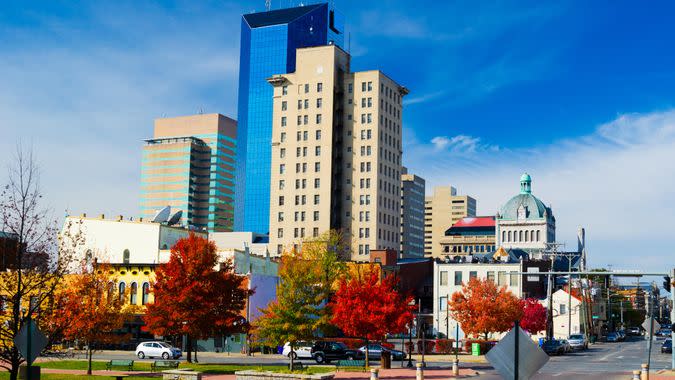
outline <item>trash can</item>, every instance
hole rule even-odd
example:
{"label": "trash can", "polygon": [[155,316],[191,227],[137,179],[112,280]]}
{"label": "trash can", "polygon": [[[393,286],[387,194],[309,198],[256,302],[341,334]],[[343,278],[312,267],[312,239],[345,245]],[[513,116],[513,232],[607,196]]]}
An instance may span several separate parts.
{"label": "trash can", "polygon": [[385,351],[381,352],[381,368],[384,369],[390,369],[391,367],[391,353],[388,351]]}
{"label": "trash can", "polygon": [[472,354],[473,356],[477,356],[481,355],[480,343],[472,343],[472,347],[471,345],[472,350]]}

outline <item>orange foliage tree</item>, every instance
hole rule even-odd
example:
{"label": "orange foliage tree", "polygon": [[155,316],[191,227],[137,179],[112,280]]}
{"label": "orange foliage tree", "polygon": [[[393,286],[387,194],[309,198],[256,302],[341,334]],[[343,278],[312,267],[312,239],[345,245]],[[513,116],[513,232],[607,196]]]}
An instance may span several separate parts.
{"label": "orange foliage tree", "polygon": [[171,250],[170,261],[157,267],[155,279],[150,288],[154,296],[154,302],[147,305],[146,313],[143,318],[145,323],[144,329],[161,336],[186,335],[187,343],[187,361],[192,362],[192,339],[203,339],[216,335],[228,335],[247,331],[249,326],[243,315],[247,299],[254,292],[245,288],[246,277],[235,273],[233,263],[229,260],[219,263],[215,243],[191,233],[189,237],[178,240]]}
{"label": "orange foliage tree", "polygon": [[68,340],[77,340],[86,343],[88,364],[87,375],[92,373],[91,354],[103,344],[119,343],[129,337],[115,332],[123,328],[125,322],[133,317],[135,309],[132,305],[125,305],[125,294],[118,294],[115,284],[109,277],[109,265],[98,265],[93,268],[87,269],[82,273],[73,276],[66,289],[57,295],[55,301],[58,306],[52,316],[52,326],[61,331],[64,338]]}
{"label": "orange foliage tree", "polygon": [[[406,326],[413,318],[414,306],[410,305],[412,297],[401,294],[396,288],[397,280],[393,275],[387,276],[380,281],[379,271],[372,267],[361,277],[355,277],[348,280],[343,278],[340,282],[339,287],[329,305],[333,313],[332,322],[347,335],[364,338],[367,346],[369,340],[381,340],[389,333],[400,333],[406,331]],[[366,350],[366,366],[368,366],[368,350]]]}
{"label": "orange foliage tree", "polygon": [[482,333],[486,341],[489,334],[495,332],[504,332],[510,329],[515,321],[521,319],[523,312],[519,299],[504,287],[499,287],[491,280],[482,280],[475,278],[471,278],[468,284],[463,284],[462,291],[453,293],[449,306],[452,318],[458,321],[463,331],[468,335],[477,336]]}

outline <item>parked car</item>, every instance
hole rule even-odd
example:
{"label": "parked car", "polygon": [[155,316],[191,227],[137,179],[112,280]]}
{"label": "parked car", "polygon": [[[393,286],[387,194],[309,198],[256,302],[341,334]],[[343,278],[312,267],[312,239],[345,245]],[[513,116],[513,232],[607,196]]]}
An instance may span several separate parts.
{"label": "parked car", "polygon": [[673,330],[665,328],[662,328],[654,334],[657,336],[663,337],[667,337],[671,336]]}
{"label": "parked car", "polygon": [[618,333],[614,332],[611,332],[607,334],[606,341],[609,342],[619,342],[619,337]]}
{"label": "parked car", "polygon": [[149,358],[161,358],[165,360],[172,359],[177,359],[182,356],[182,352],[180,349],[176,348],[165,342],[157,341],[153,341],[149,342],[143,342],[139,344],[136,348],[135,352],[136,356],[140,359]]}
{"label": "parked car", "polygon": [[350,349],[342,342],[319,341],[314,343],[311,350],[312,356],[317,363],[329,363],[334,360],[358,360],[366,358],[361,351]]}
{"label": "parked car", "polygon": [[568,341],[565,339],[558,339],[562,345],[564,349],[564,353],[568,353],[572,351],[572,348]]}
{"label": "parked car", "polygon": [[661,347],[661,353],[672,353],[672,339],[669,338],[664,341]]}
{"label": "parked car", "polygon": [[641,336],[643,333],[641,327],[630,327],[626,330],[628,335],[635,336]]}
{"label": "parked car", "polygon": [[[392,360],[405,360],[406,354],[402,351],[387,348],[378,343],[368,344],[368,353],[369,359],[378,360],[380,359],[383,352],[389,352],[391,356]],[[363,346],[357,349],[365,355],[366,350],[366,346]]]}
{"label": "parked car", "polygon": [[290,358],[292,353],[294,359],[313,359],[312,352],[311,353],[312,347],[312,343],[308,342],[296,342],[293,352],[291,352],[291,347],[289,341],[283,345],[282,355]]}
{"label": "parked car", "polygon": [[544,352],[550,356],[553,355],[560,355],[564,354],[565,349],[563,345],[559,340],[552,339],[544,341],[541,347],[544,351]]}
{"label": "parked car", "polygon": [[588,340],[585,335],[581,334],[574,334],[569,336],[567,340],[570,346],[573,350],[584,350],[588,349]]}

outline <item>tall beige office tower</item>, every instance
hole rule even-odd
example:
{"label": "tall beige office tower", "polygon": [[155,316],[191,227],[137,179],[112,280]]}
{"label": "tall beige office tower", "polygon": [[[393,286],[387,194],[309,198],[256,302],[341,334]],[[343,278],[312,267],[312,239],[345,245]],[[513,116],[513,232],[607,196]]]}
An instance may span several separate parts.
{"label": "tall beige office tower", "polygon": [[402,110],[402,98],[408,91],[378,70],[350,73],[350,56],[335,45],[297,49],[296,72],[272,76],[267,81],[274,86],[270,228],[270,247],[277,253],[294,246],[300,249],[303,238],[318,236],[331,229],[341,231],[351,243],[352,260],[367,260],[371,249],[400,249],[401,114]]}
{"label": "tall beige office tower", "polygon": [[237,125],[236,121],[220,114],[201,114],[197,115],[156,119],[153,139],[147,139],[143,148],[143,157],[141,179],[141,216],[147,218],[152,217],[161,209],[169,205],[174,213],[180,211],[182,215],[180,224],[189,225],[212,232],[232,231],[234,215],[234,163]]}
{"label": "tall beige office tower", "polygon": [[440,257],[443,255],[440,240],[451,226],[464,217],[472,216],[476,216],[476,200],[470,196],[462,195],[457,195],[457,190],[451,186],[438,186],[434,188],[433,195],[425,197],[425,229],[424,246],[425,256],[430,257]]}

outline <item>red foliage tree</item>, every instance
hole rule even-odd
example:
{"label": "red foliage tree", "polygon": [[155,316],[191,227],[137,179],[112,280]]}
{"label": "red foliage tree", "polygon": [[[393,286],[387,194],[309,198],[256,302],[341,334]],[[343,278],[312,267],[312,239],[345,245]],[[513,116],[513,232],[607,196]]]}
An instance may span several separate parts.
{"label": "red foliage tree", "polygon": [[187,357],[188,362],[192,361],[191,352],[193,339],[202,339],[215,335],[227,335],[247,331],[249,326],[242,314],[251,291],[244,288],[246,277],[236,274],[231,260],[219,263],[215,245],[206,239],[191,234],[186,238],[178,240],[172,248],[169,262],[158,267],[155,279],[151,284],[151,290],[154,295],[154,303],[148,304],[144,317],[145,329],[156,335],[168,336],[173,335],[186,335],[188,352]]}
{"label": "red foliage tree", "polygon": [[[378,271],[372,266],[363,277],[347,280],[343,278],[340,282],[338,289],[329,305],[333,313],[332,323],[342,330],[346,335],[364,338],[367,346],[368,341],[383,339],[387,333],[400,333],[406,331],[406,326],[413,318],[413,313],[414,306],[410,305],[412,298],[399,293],[396,288],[397,280],[394,276],[388,276],[381,280]],[[368,354],[366,349],[366,367],[368,364]]]}
{"label": "red foliage tree", "polygon": [[521,319],[523,312],[519,299],[504,287],[499,287],[491,280],[482,280],[475,278],[471,278],[468,284],[463,285],[461,292],[455,292],[452,296],[449,306],[453,318],[460,323],[462,330],[469,335],[483,334],[486,340],[491,332],[504,332],[509,330],[515,321]]}
{"label": "red foliage tree", "polygon": [[535,334],[546,329],[547,323],[547,311],[545,307],[534,298],[529,298],[521,301],[521,306],[523,310],[523,315],[520,322],[520,327],[532,334]]}

